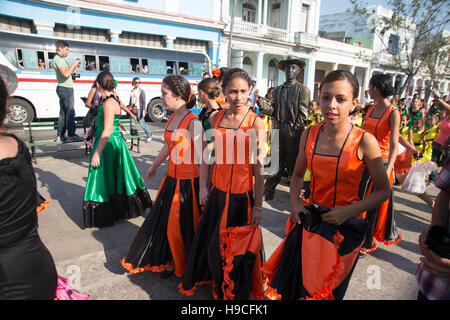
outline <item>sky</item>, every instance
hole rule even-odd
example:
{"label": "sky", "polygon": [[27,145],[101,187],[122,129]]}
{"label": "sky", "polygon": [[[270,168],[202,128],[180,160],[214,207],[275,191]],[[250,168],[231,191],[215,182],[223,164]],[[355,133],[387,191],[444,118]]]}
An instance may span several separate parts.
{"label": "sky", "polygon": [[[320,14],[323,15],[328,14],[332,14],[336,13],[343,12],[352,7],[350,0],[321,0],[321,10]],[[366,0],[364,1],[368,3],[368,5],[375,5],[380,4],[387,8],[387,0]]]}

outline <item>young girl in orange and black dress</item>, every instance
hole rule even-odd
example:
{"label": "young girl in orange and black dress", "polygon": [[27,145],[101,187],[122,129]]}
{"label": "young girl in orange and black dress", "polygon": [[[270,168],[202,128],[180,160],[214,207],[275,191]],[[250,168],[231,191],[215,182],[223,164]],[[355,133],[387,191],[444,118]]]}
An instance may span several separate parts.
{"label": "young girl in orange and black dress", "polygon": [[204,202],[208,192],[207,187],[199,182],[199,177],[207,166],[201,164],[199,170],[198,159],[201,159],[203,145],[202,140],[203,131],[200,123],[195,115],[187,109],[195,106],[195,95],[191,89],[189,82],[181,76],[175,75],[170,75],[164,78],[162,85],[162,98],[165,108],[173,112],[166,125],[164,136],[165,143],[159,154],[148,170],[146,176],[148,180],[153,179],[156,174],[157,169],[167,157],[169,157],[168,168],[159,188],[153,208],[144,221],[133,242],[126,257],[121,261],[124,268],[133,273],[149,270],[156,272],[161,272],[161,277],[166,278],[174,273],[179,277],[183,275],[185,271],[187,258],[200,217],[200,207]]}
{"label": "young girl in orange and black dress", "polygon": [[[246,106],[250,90],[251,79],[245,71],[240,69],[231,69],[224,76],[223,89],[230,107],[211,116],[210,122],[215,131],[214,138],[215,148],[213,157],[215,161],[212,176],[212,188],[198,227],[190,254],[184,281],[179,286],[181,292],[187,295],[192,295],[197,285],[207,283],[213,283],[213,297],[219,299],[248,299],[250,295],[257,298],[263,298],[264,294],[261,269],[261,253],[262,241],[259,226],[260,222],[264,180],[262,175],[263,165],[264,125],[262,120]],[[252,144],[257,146],[257,154],[252,154],[250,150]],[[257,159],[253,165],[251,159]]]}
{"label": "young girl in orange and black dress", "polygon": [[[379,205],[388,197],[389,189],[388,180],[382,163],[380,149],[376,140],[373,136],[350,122],[350,116],[357,106],[359,87],[358,81],[352,73],[342,70],[336,70],[329,73],[320,87],[320,105],[324,121],[307,129],[302,135],[294,171],[290,184],[290,216],[286,225],[286,237],[276,249],[263,267],[269,285],[266,294],[269,299],[342,299],[344,295],[367,229],[367,223],[360,217],[363,212]],[[307,169],[311,172],[311,195],[308,200],[309,204],[303,205],[299,202],[304,176]],[[368,197],[364,198],[364,174],[369,174],[373,178],[374,192]]]}
{"label": "young girl in orange and black dress", "polygon": [[[370,79],[369,86],[369,92],[371,97],[375,100],[376,104],[367,111],[363,128],[368,132],[375,136],[379,144],[383,161],[385,165],[385,169],[389,179],[391,194],[390,198],[383,203],[375,210],[368,211],[365,217],[371,225],[364,244],[362,248],[360,257],[364,257],[367,253],[375,250],[377,246],[376,241],[384,242],[387,245],[397,244],[401,239],[401,237],[397,230],[394,218],[394,207],[392,187],[393,183],[393,168],[398,152],[400,118],[400,114],[397,108],[390,104],[388,97],[394,94],[394,90],[391,77],[384,74],[376,74]],[[368,193],[372,192],[369,189]]]}

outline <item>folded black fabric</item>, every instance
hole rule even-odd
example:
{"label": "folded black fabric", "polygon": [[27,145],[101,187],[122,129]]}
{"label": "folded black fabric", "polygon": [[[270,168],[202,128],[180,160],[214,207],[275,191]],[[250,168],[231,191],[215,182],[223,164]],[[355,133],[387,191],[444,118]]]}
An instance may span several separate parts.
{"label": "folded black fabric", "polygon": [[431,250],[443,258],[450,259],[450,233],[447,226],[441,225],[433,225],[429,230],[426,238],[425,243],[429,248]]}

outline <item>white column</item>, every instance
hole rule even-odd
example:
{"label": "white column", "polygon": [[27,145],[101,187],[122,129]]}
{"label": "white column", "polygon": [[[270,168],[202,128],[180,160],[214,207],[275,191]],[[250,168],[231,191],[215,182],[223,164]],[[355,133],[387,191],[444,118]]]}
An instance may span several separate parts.
{"label": "white column", "polygon": [[355,74],[355,67],[356,66],[352,65],[351,64],[350,69],[349,71],[354,74]]}
{"label": "white column", "polygon": [[257,88],[260,90],[260,94],[262,92],[266,92],[265,88],[263,88],[263,73],[264,63],[263,65],[264,59],[264,52],[258,52],[257,56],[256,67],[256,74]]}
{"label": "white column", "polygon": [[263,0],[258,0],[257,17],[256,22],[257,24],[261,24],[262,19],[261,21],[262,10]]}
{"label": "white column", "polygon": [[166,48],[173,48],[174,42],[174,41],[176,38],[176,36],[165,36],[164,39],[166,42]]}
{"label": "white column", "polygon": [[[36,30],[37,34],[42,35],[49,36],[53,36],[53,31],[55,24],[55,23],[43,21],[33,20]],[[68,27],[77,28],[77,27],[80,28],[80,26],[72,25],[68,25]]]}
{"label": "white column", "polygon": [[264,0],[264,4],[263,17],[263,23],[264,25],[268,25],[268,0]]}
{"label": "white column", "polygon": [[110,42],[115,43],[119,43],[119,37],[122,32],[122,30],[115,30],[111,29],[110,32]]}
{"label": "white column", "polygon": [[364,95],[364,91],[367,90],[368,90],[370,77],[370,69],[371,68],[367,67],[364,72],[363,80],[362,85],[362,92]]}
{"label": "white column", "polygon": [[305,72],[306,79],[304,81],[306,86],[310,89],[311,95],[312,98],[314,94],[314,88],[315,72],[315,68],[316,60],[313,58],[311,58],[307,60],[307,64]]}
{"label": "white column", "polygon": [[231,67],[234,68],[242,68],[243,66],[243,51],[239,50],[232,50],[231,55]]}

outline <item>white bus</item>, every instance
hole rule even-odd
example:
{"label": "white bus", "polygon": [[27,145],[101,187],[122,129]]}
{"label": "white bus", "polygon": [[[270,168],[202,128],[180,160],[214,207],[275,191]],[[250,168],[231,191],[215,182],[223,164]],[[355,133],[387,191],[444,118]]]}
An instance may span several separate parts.
{"label": "white bus", "polygon": [[84,117],[88,111],[80,97],[86,97],[98,73],[104,70],[109,70],[114,76],[118,83],[117,91],[124,104],[128,104],[132,85],[132,79],[138,76],[141,80],[141,88],[145,90],[147,101],[147,114],[150,121],[162,121],[165,113],[160,96],[162,79],[169,74],[181,74],[195,87],[202,78],[202,74],[210,69],[208,56],[202,52],[193,52],[162,48],[139,47],[125,44],[108,43],[59,38],[0,31],[0,63],[5,64],[15,71],[19,80],[18,88],[9,99],[9,106],[8,123],[12,126],[19,126],[24,122],[43,119],[58,118],[60,108],[56,88],[57,84],[55,72],[52,66],[52,60],[55,54],[55,42],[60,39],[69,43],[69,55],[66,59],[69,65],[76,59],[80,58],[82,62],[77,72],[78,78],[74,79],[75,113],[76,118]]}

